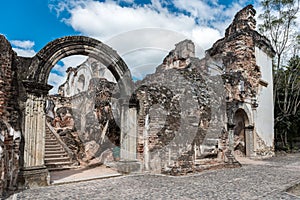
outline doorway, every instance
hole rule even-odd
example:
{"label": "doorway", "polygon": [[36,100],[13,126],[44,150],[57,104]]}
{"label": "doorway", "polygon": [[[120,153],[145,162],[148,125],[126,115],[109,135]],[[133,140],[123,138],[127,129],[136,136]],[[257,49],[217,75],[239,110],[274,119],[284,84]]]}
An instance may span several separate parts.
{"label": "doorway", "polygon": [[250,135],[247,130],[249,130],[247,128],[249,125],[249,119],[246,113],[243,109],[239,109],[235,112],[234,116],[233,121],[235,125],[234,128],[234,152],[236,156],[242,156],[240,157],[250,156],[250,137],[252,137],[252,134]]}

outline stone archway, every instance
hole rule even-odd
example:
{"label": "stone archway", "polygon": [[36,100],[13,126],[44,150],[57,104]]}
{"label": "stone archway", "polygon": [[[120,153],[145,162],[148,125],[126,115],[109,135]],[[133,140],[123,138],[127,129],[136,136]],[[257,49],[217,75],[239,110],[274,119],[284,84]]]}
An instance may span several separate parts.
{"label": "stone archway", "polygon": [[84,55],[92,57],[98,60],[106,66],[111,72],[120,86],[120,90],[123,96],[131,95],[133,83],[132,81],[131,74],[126,64],[123,60],[117,53],[117,52],[110,47],[103,43],[95,39],[83,36],[69,36],[57,39],[49,43],[34,56],[28,71],[31,72],[27,75],[26,80],[46,85],[50,71],[59,60],[66,57],[74,55]]}
{"label": "stone archway", "polygon": [[132,113],[135,109],[129,108],[128,103],[133,90],[133,83],[130,72],[126,64],[115,50],[99,41],[85,36],[69,36],[57,39],[49,43],[32,58],[29,66],[28,73],[24,76],[23,85],[25,87],[27,98],[25,104],[23,130],[24,138],[25,142],[24,147],[24,159],[22,171],[23,180],[25,187],[31,187],[37,185],[47,185],[48,177],[48,173],[44,163],[45,129],[45,102],[48,91],[53,87],[47,84],[49,74],[54,65],[61,59],[73,55],[84,55],[92,57],[98,60],[108,68],[116,79],[120,92],[121,118],[121,160],[126,161],[132,161],[136,159],[136,144],[135,140],[137,132],[136,129],[136,120],[136,114]]}

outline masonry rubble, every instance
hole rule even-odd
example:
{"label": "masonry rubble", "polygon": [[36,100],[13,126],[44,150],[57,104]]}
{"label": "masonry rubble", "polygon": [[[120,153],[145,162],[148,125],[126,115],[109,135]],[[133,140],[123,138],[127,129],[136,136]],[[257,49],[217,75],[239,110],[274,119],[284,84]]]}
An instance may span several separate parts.
{"label": "masonry rubble", "polygon": [[[36,56],[32,58],[25,58],[16,55],[6,38],[0,34],[0,141],[1,171],[0,193],[4,195],[17,188],[49,185],[48,173],[43,160],[43,139],[46,117],[44,110],[47,97],[55,103],[55,110],[65,107],[72,110],[78,137],[82,143],[84,154],[81,158],[86,163],[113,161],[120,160],[120,148],[125,147],[130,156],[125,157],[125,163],[136,156],[137,161],[141,163],[141,170],[174,175],[180,175],[215,168],[240,166],[234,157],[238,154],[251,157],[273,156],[274,152],[272,125],[268,125],[268,129],[261,129],[256,113],[268,113],[273,111],[263,107],[261,96],[266,92],[272,95],[272,81],[263,79],[269,65],[259,62],[258,57],[265,57],[270,60],[274,56],[274,52],[268,40],[255,31],[255,11],[251,5],[239,11],[226,31],[225,36],[208,49],[204,58],[200,59],[195,56],[195,47],[192,41],[186,40],[178,43],[157,68],[154,74],[147,75],[144,79],[135,83],[135,91],[127,105],[120,97],[131,89],[131,80],[124,74],[126,86],[116,82],[119,75],[126,72],[126,64],[119,60],[117,68],[111,65],[105,68],[94,59],[88,58],[83,67],[69,68],[67,81],[60,88],[60,95],[49,96],[48,92],[51,87],[42,81],[48,76],[52,50],[58,45],[62,46],[65,57],[76,48],[83,48],[87,44],[94,48],[98,42],[90,38],[77,37],[78,46],[68,46],[73,37],[66,37],[52,42]],[[118,55],[112,49],[101,44],[103,49],[118,60]],[[138,128],[135,136],[132,131],[127,132],[126,127]],[[83,75],[89,66],[91,68],[89,77]],[[74,87],[70,84],[72,77],[77,80]],[[99,77],[98,69],[104,77]],[[110,69],[114,74],[107,75]],[[40,69],[40,64],[46,68]]]}
{"label": "masonry rubble", "polygon": [[[117,115],[113,116],[111,105],[111,102],[115,100],[113,96],[117,87],[115,83],[111,82],[104,78],[92,78],[89,82],[88,90],[69,97],[66,97],[62,95],[49,95],[48,100],[52,101],[55,106],[54,114],[60,109],[65,107],[75,120],[75,129],[73,133],[62,137],[62,138],[70,149],[73,149],[76,158],[83,165],[88,165],[106,162],[113,160],[112,153],[112,148],[117,145],[119,145],[120,135],[120,130],[115,120]],[[78,135],[78,139],[75,140],[74,135]]]}
{"label": "masonry rubble", "polygon": [[16,53],[12,50],[11,46],[7,40],[3,35],[0,35],[0,103],[0,172],[1,177],[0,182],[0,198],[2,195],[4,196],[17,188],[17,181],[20,165],[21,160],[20,159],[21,153],[20,151],[21,133],[20,110],[17,103],[14,99],[19,97],[18,92],[18,83],[13,81],[17,75],[15,71],[16,69],[16,61],[14,61],[17,57]]}

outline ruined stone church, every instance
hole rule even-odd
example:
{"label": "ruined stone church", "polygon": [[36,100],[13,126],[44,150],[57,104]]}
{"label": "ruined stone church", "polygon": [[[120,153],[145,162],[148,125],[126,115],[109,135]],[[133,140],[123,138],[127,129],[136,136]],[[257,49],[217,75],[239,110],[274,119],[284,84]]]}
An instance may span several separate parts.
{"label": "ruined stone church", "polygon": [[[233,21],[226,30],[224,37],[216,42],[207,50],[204,58],[196,58],[195,53],[195,44],[188,39],[177,43],[156,69],[155,73],[148,75],[140,81],[133,82],[130,71],[124,61],[112,48],[97,40],[82,36],[70,36],[57,39],[49,43],[32,58],[17,56],[10,44],[4,36],[0,35],[0,117],[1,144],[0,149],[1,162],[0,169],[1,173],[0,188],[2,193],[10,190],[49,185],[49,171],[68,166],[87,165],[97,163],[112,163],[121,173],[141,172],[163,173],[170,175],[182,175],[208,169],[239,166],[238,157],[262,158],[274,155],[272,59],[275,53],[267,39],[256,31],[255,11],[250,4],[237,13]],[[50,71],[59,60],[70,55],[89,55],[88,59],[78,66],[68,68],[66,82],[61,85],[57,95],[48,95],[48,91],[52,88],[47,82]],[[61,120],[58,129],[55,123],[56,117]],[[69,129],[63,129],[67,123],[71,124]],[[52,150],[58,145],[59,151]]]}

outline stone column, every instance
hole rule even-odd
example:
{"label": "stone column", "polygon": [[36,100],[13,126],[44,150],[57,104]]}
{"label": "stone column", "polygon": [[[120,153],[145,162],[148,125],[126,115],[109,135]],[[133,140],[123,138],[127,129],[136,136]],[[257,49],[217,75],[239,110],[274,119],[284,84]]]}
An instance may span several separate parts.
{"label": "stone column", "polygon": [[122,102],[121,109],[121,141],[120,157],[120,161],[118,167],[119,172],[123,173],[127,173],[136,172],[140,170],[140,164],[137,160],[137,153],[136,155],[137,147],[137,135],[138,131],[137,122],[137,111],[135,107],[129,106],[129,104],[125,102]]}
{"label": "stone column", "polygon": [[250,126],[252,126],[251,134],[252,132],[252,138],[253,146],[252,144],[253,151],[251,156],[256,156],[257,146],[256,138],[255,125],[255,121],[257,118],[257,110],[258,104],[256,98],[257,97],[253,97],[251,100],[252,104],[251,104],[253,116],[253,120],[254,124]]}
{"label": "stone column", "polygon": [[125,106],[122,107],[121,126],[121,154],[120,156],[121,160],[126,161],[135,161],[136,159],[136,155],[137,125],[137,113],[136,108],[129,108]]}
{"label": "stone column", "polygon": [[246,145],[246,156],[250,156],[251,157],[255,156],[254,147],[254,140],[253,131],[254,127],[251,125],[247,126],[249,127],[245,127]]}
{"label": "stone column", "polygon": [[234,150],[234,126],[236,125],[232,124],[228,124],[228,141],[229,149],[233,154]]}
{"label": "stone column", "polygon": [[27,97],[25,105],[25,111],[23,114],[24,121],[23,128],[22,133],[23,131],[24,147],[23,164],[20,171],[19,176],[19,186],[23,188],[33,188],[39,186],[45,186],[49,184],[48,175],[49,175],[48,171],[45,166],[44,162],[45,142],[45,125],[46,121],[45,112],[45,100],[48,90],[52,88],[52,86],[45,85],[27,81],[23,83],[27,92]]}
{"label": "stone column", "polygon": [[149,114],[146,114],[144,128],[143,132],[144,144],[144,169],[147,171],[149,171],[150,167],[149,166],[150,159],[149,154],[149,150],[148,143],[149,137],[148,139],[149,135]]}

